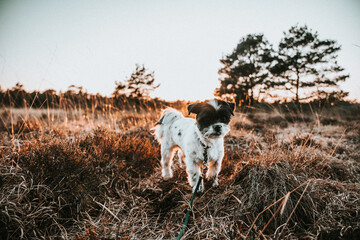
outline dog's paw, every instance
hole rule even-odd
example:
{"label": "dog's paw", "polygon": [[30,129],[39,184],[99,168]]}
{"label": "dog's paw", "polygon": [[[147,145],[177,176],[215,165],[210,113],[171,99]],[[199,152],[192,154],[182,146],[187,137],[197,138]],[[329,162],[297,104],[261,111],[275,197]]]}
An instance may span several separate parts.
{"label": "dog's paw", "polygon": [[216,176],[208,177],[207,175],[207,179],[209,186],[211,183],[211,186],[215,188],[219,186],[218,179],[218,177]]}
{"label": "dog's paw", "polygon": [[216,188],[217,187],[219,186],[218,179],[215,179],[213,182],[212,187]]}
{"label": "dog's paw", "polygon": [[173,177],[172,174],[162,174],[163,179],[167,180],[172,178]]}
{"label": "dog's paw", "polygon": [[[200,193],[204,192],[204,183],[203,180],[200,184],[198,189],[197,192]],[[196,185],[192,188],[192,192],[194,193],[196,189]]]}
{"label": "dog's paw", "polygon": [[171,171],[167,171],[163,170],[162,173],[162,177],[166,180],[167,180],[173,177],[173,175]]}

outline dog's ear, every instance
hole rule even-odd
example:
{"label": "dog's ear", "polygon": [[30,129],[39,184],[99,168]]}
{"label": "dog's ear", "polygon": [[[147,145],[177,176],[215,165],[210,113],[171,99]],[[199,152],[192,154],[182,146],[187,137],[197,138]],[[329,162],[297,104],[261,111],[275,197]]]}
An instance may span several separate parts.
{"label": "dog's ear", "polygon": [[222,105],[221,106],[229,111],[231,115],[234,115],[235,104],[233,102],[229,102],[218,100],[218,103]]}
{"label": "dog's ear", "polygon": [[231,111],[231,114],[234,115],[235,104],[232,102],[226,102],[226,103],[229,107]]}
{"label": "dog's ear", "polygon": [[194,103],[192,104],[191,104],[187,106],[188,114],[189,116],[192,113],[198,114],[200,111],[202,103]]}

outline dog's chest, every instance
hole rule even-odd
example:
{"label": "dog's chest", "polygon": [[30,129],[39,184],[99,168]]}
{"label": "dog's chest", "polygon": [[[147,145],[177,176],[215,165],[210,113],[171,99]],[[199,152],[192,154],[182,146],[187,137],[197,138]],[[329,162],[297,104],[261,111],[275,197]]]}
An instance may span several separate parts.
{"label": "dog's chest", "polygon": [[204,156],[205,158],[204,152],[207,151],[207,162],[214,161],[221,159],[223,155],[223,148],[216,146],[212,146],[205,150],[205,148],[204,147],[200,145],[195,144],[190,147],[191,151],[187,152],[187,153],[192,160],[197,163],[202,163],[204,160]]}
{"label": "dog's chest", "polygon": [[[204,159],[204,148],[200,141],[197,133],[195,129],[196,127],[193,122],[188,121],[189,127],[184,127],[185,123],[179,121],[171,127],[172,136],[174,143],[182,149],[186,156],[190,158],[194,162],[198,163],[202,163]],[[207,150],[208,161],[212,161],[222,159],[224,151],[223,143],[223,139],[217,139],[207,143],[209,148]]]}
{"label": "dog's chest", "polygon": [[212,147],[207,150],[208,160],[208,161],[217,160],[221,158],[222,158],[223,154],[223,146],[214,146]]}

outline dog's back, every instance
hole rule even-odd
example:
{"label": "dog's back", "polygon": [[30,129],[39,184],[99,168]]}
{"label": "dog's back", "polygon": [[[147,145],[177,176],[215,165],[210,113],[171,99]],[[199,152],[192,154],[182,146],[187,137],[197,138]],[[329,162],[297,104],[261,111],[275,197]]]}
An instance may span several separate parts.
{"label": "dog's back", "polygon": [[152,129],[156,131],[154,133],[156,137],[159,141],[163,138],[164,134],[164,130],[169,128],[174,122],[180,119],[184,118],[182,114],[174,109],[172,108],[168,108],[163,111],[162,115],[156,125],[156,126]]}

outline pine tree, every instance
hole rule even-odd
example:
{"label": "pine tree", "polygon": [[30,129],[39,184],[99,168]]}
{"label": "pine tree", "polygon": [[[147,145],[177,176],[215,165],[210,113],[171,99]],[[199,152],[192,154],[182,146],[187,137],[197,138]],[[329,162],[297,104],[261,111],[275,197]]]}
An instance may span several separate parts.
{"label": "pine tree", "polygon": [[287,90],[291,91],[295,96],[296,103],[299,103],[300,99],[300,89],[307,89],[312,90],[316,89],[315,92],[323,92],[330,89],[333,91],[338,88],[338,82],[347,80],[346,79],[350,76],[341,74],[344,69],[337,64],[337,52],[342,48],[333,40],[320,40],[317,32],[314,32],[306,26],[299,26],[297,25],[292,27],[286,32],[284,32],[284,36],[279,43],[278,52],[275,63],[270,69],[271,73],[284,81],[283,83]]}
{"label": "pine tree", "polygon": [[131,97],[137,98],[148,97],[150,93],[160,86],[160,84],[155,85],[155,81],[154,72],[147,73],[147,69],[143,66],[145,65],[139,66],[141,65],[136,64],[136,69],[131,75],[128,79],[125,80],[125,83],[119,82],[115,82],[116,86],[115,90],[113,94],[115,96],[119,95],[120,94],[125,94]]}
{"label": "pine tree", "polygon": [[220,87],[215,90],[215,95],[220,97],[233,98],[237,105],[244,103],[247,104],[252,104],[256,97],[255,91],[257,90],[260,94],[261,90],[271,85],[266,81],[269,75],[267,70],[267,66],[270,62],[268,58],[270,57],[272,51],[268,41],[264,38],[263,34],[250,34],[241,39],[237,46],[232,53],[219,60],[224,65],[218,72],[220,75]]}

